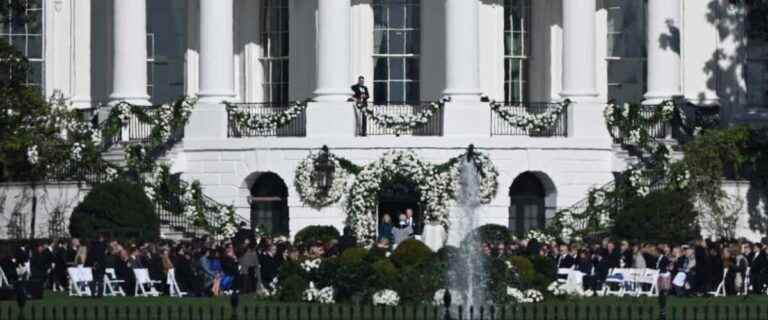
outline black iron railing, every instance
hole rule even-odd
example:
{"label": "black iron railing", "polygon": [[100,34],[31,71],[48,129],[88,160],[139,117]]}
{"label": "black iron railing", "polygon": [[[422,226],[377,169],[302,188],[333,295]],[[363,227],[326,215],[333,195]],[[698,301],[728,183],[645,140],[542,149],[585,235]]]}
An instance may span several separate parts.
{"label": "black iron railing", "polygon": [[[641,127],[646,130],[651,138],[658,139],[666,139],[664,140],[672,139],[672,121],[650,121],[655,115],[657,107],[652,105],[640,106],[638,113],[640,118],[635,120],[632,126],[635,127]],[[614,143],[624,144],[633,139],[628,135],[631,133],[622,131],[618,127],[614,127],[613,130]],[[624,106],[618,106],[617,104],[616,108],[624,108]]]}
{"label": "black iron railing", "polygon": [[204,303],[199,299],[181,299],[172,304],[148,303],[144,305],[131,304],[121,305],[89,302],[84,304],[60,305],[45,305],[45,302],[32,302],[22,310],[13,303],[0,305],[0,320],[77,319],[163,320],[188,319],[227,320],[235,319],[286,320],[423,320],[463,319],[470,320],[542,320],[565,319],[573,320],[616,319],[657,320],[664,309],[665,319],[688,320],[701,319],[724,320],[768,319],[768,305],[757,303],[737,303],[729,304],[715,300],[705,303],[685,305],[685,301],[662,309],[657,303],[647,300],[618,303],[572,303],[566,302],[538,304],[513,304],[498,306],[465,307],[455,306],[448,310],[443,307],[424,305],[391,307],[371,306],[301,304],[246,304],[234,308],[222,303]]}
{"label": "black iron railing", "polygon": [[262,103],[233,103],[228,105],[228,137],[236,138],[251,137],[302,137],[306,136],[306,113],[303,109],[293,120],[278,128],[267,130],[257,130],[240,125],[234,115],[233,111],[244,112],[253,116],[259,116],[276,115],[284,112],[295,105],[295,102],[289,103],[285,103],[264,102]]}
{"label": "black iron railing", "polygon": [[[384,126],[379,123],[359,110],[356,110],[356,136],[385,136],[389,135],[396,136],[442,136],[443,132],[444,116],[443,109],[439,108],[437,112],[430,117],[426,124],[417,126],[412,129],[400,130]],[[416,114],[431,109],[434,102],[430,101],[425,101],[421,102],[389,102],[377,104],[375,103],[370,106],[374,113],[393,116],[406,116]]]}
{"label": "black iron railing", "polygon": [[[567,115],[568,111],[568,105],[563,105],[562,110],[553,125],[540,129],[527,129],[511,123],[505,119],[495,111],[491,110],[491,135],[500,136],[522,136],[545,137],[566,137],[568,133]],[[561,104],[556,103],[540,102],[505,102],[499,109],[517,116],[523,117],[527,115],[537,115],[551,112]]]}
{"label": "black iron railing", "polygon": [[[684,144],[692,140],[697,135],[699,130],[709,128],[714,128],[720,126],[720,108],[717,106],[698,106],[686,101],[674,101],[674,111],[672,117],[666,121],[650,121],[653,117],[656,111],[657,106],[650,105],[646,106],[640,106],[639,114],[640,118],[635,125],[644,128],[652,138],[660,140],[675,140],[681,144]],[[621,144],[630,144],[637,143],[629,136],[630,132],[625,132],[614,126],[612,134],[614,138],[614,143]],[[617,105],[616,108],[624,108]]]}

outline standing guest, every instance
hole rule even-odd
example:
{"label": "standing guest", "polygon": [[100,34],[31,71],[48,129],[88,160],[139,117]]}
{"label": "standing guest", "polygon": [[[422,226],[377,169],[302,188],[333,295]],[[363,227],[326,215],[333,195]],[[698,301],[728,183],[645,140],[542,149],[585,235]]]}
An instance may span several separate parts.
{"label": "standing guest", "polygon": [[763,292],[766,281],[766,273],[768,273],[768,259],[765,252],[763,250],[763,245],[760,243],[755,243],[753,246],[753,256],[752,260],[750,264],[750,279],[753,285],[752,285],[754,293],[759,294]]}
{"label": "standing guest", "polygon": [[709,260],[707,252],[706,243],[702,240],[697,240],[693,248],[694,257],[696,262],[694,267],[692,280],[691,283],[691,291],[695,294],[700,296],[707,292],[707,288],[711,278],[709,273],[711,269],[710,268]]}
{"label": "standing guest", "polygon": [[642,248],[639,244],[635,244],[632,248],[633,255],[631,256],[633,257],[632,268],[634,268],[641,269],[646,268],[646,260],[643,254],[643,252]]}
{"label": "standing guest", "polygon": [[620,263],[620,267],[623,268],[629,268],[633,266],[633,255],[629,242],[625,241],[622,241],[619,249],[621,257]]}
{"label": "standing guest", "polygon": [[722,279],[726,295],[735,295],[737,291],[735,278],[737,273],[735,259],[732,252],[731,248],[726,246],[720,250],[722,250],[720,255],[721,259],[721,265],[723,269],[720,271],[721,275],[725,275]]}
{"label": "standing guest", "polygon": [[353,97],[357,103],[362,104],[366,104],[370,96],[368,88],[365,85],[365,79],[362,75],[358,77],[357,83],[350,87],[353,92]]}
{"label": "standing guest", "polygon": [[202,272],[202,276],[204,281],[203,291],[213,287],[216,280],[217,275],[211,267],[211,258],[210,260],[211,253],[211,249],[204,247],[201,250],[200,257],[198,260],[198,264],[199,268]]}
{"label": "standing guest", "polygon": [[687,248],[683,247],[683,248],[675,246],[672,250],[672,257],[671,261],[672,265],[672,270],[671,274],[673,281],[673,288],[675,296],[683,296],[685,293],[685,281],[687,276],[688,262],[687,256],[685,255],[685,251]]}
{"label": "standing guest", "polygon": [[398,245],[403,241],[410,238],[413,233],[413,227],[407,223],[406,218],[407,220],[406,214],[399,214],[399,222],[396,228],[393,229],[394,243],[394,248]]}
{"label": "standing guest", "polygon": [[394,241],[393,228],[390,215],[387,213],[382,214],[382,221],[379,226],[378,231],[378,240],[387,239],[390,243]]}
{"label": "standing guest", "polygon": [[221,290],[228,291],[235,291],[239,290],[239,282],[238,278],[239,274],[238,265],[239,265],[235,251],[234,246],[231,244],[227,246],[221,259],[222,274],[222,278],[220,286]]}
{"label": "standing guest", "polygon": [[77,266],[77,262],[76,264],[75,259],[76,258],[80,249],[80,242],[78,238],[72,238],[70,241],[68,246],[66,250],[66,261],[68,266]]}
{"label": "standing guest", "polygon": [[740,293],[744,292],[747,276],[747,272],[749,268],[750,262],[748,258],[747,258],[750,253],[751,248],[748,244],[744,243],[739,246],[735,246],[739,249],[736,255],[734,268],[736,272],[735,277],[735,283],[736,291]]}
{"label": "standing guest", "polygon": [[657,260],[655,266],[659,273],[658,286],[660,293],[666,295],[671,287],[671,272],[673,268],[671,261],[669,257],[669,247],[663,244],[657,247]]}
{"label": "standing guest", "polygon": [[583,289],[595,291],[596,289],[596,284],[594,272],[594,265],[589,253],[586,249],[582,249],[578,251],[578,256],[576,264],[576,270],[583,274]]}
{"label": "standing guest", "polygon": [[605,262],[608,269],[619,268],[621,267],[621,261],[622,257],[621,252],[618,248],[616,248],[613,242],[609,241],[606,245],[605,250]]}
{"label": "standing guest", "polygon": [[420,235],[421,233],[421,229],[420,225],[416,220],[414,216],[414,212],[411,208],[407,208],[405,211],[406,217],[406,224],[410,226],[411,227],[413,231],[413,235]]}
{"label": "standing guest", "polygon": [[259,260],[261,264],[261,278],[264,284],[271,284],[274,278],[277,277],[278,263],[275,256],[277,253],[277,247],[273,244],[268,244],[266,248],[259,257]]}
{"label": "standing guest", "polygon": [[256,248],[255,243],[250,243],[242,257],[239,258],[241,286],[242,293],[251,293],[261,289],[261,276],[260,265]]}
{"label": "standing guest", "polygon": [[343,229],[343,233],[338,242],[338,252],[343,253],[347,249],[357,246],[357,240],[354,235],[350,226],[345,226]]}
{"label": "standing guest", "polygon": [[68,265],[67,256],[67,249],[63,243],[57,241],[54,242],[53,253],[53,288],[56,289],[65,290],[68,286],[68,278],[67,269]]}
{"label": "standing guest", "polygon": [[93,242],[90,247],[86,261],[86,265],[92,268],[93,276],[94,281],[91,282],[92,289],[91,292],[95,293],[94,297],[99,298],[103,297],[103,283],[105,271],[105,260],[107,252],[106,242],[105,244],[104,236],[100,234],[97,241]]}

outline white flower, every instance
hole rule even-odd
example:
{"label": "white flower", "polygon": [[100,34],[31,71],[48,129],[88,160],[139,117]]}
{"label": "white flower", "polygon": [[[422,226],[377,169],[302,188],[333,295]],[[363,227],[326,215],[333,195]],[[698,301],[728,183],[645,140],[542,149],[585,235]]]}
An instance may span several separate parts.
{"label": "white flower", "polygon": [[530,298],[526,297],[525,293],[516,288],[510,287],[508,286],[506,290],[508,295],[512,300],[513,301],[517,303],[530,303],[534,302],[532,298]]}
{"label": "white flower", "polygon": [[533,289],[529,289],[524,292],[524,297],[534,303],[541,302],[545,299],[542,293],[537,290]]}
{"label": "white flower", "polygon": [[536,230],[530,230],[526,235],[526,239],[535,239],[540,243],[549,243],[554,242],[555,238],[548,235],[547,235],[540,231]]}
{"label": "white flower", "polygon": [[310,272],[319,268],[321,264],[321,260],[319,259],[315,259],[311,260],[306,260],[300,264],[301,268],[307,272]]}
{"label": "white flower", "polygon": [[78,162],[82,159],[82,157],[83,145],[79,143],[74,143],[72,147],[72,159]]}
{"label": "white flower", "polygon": [[373,305],[377,305],[396,306],[399,304],[400,298],[398,294],[394,290],[385,289],[374,293],[372,297]]}
{"label": "white flower", "polygon": [[34,146],[29,147],[27,151],[27,158],[28,162],[32,165],[36,165],[39,161],[39,154],[37,145],[32,145]]}

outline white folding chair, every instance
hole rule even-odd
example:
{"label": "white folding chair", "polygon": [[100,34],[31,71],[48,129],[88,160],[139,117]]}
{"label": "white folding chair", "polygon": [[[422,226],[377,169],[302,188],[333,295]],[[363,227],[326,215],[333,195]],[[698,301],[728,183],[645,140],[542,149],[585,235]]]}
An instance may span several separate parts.
{"label": "white folding chair", "polygon": [[103,288],[103,294],[106,296],[126,296],[121,284],[126,282],[117,278],[114,268],[106,268],[105,270]]}
{"label": "white folding chair", "polygon": [[557,281],[560,283],[567,283],[569,277],[574,270],[574,268],[558,268],[557,277]]}
{"label": "white folding chair", "polygon": [[640,296],[655,297],[658,295],[658,291],[657,284],[659,276],[659,271],[652,269],[645,269],[642,275],[637,283],[637,287],[636,296]]}
{"label": "white folding chair", "polygon": [[750,286],[752,286],[750,276],[751,278],[751,268],[747,266],[743,281],[743,283],[741,291],[739,294],[745,296],[749,295]]}
{"label": "white folding chair", "polygon": [[155,289],[154,285],[161,282],[160,281],[152,280],[149,275],[148,270],[149,269],[142,268],[138,269],[133,269],[134,274],[136,279],[135,292],[135,296],[140,297],[156,297],[161,294]]}
{"label": "white folding chair", "polygon": [[[71,267],[67,269],[67,271],[70,279],[69,284],[69,296],[77,296],[81,297],[86,296],[91,296],[90,283],[92,280],[92,275],[89,282],[88,278],[88,274],[90,274],[90,268],[75,267]],[[86,275],[85,269],[89,269]]]}
{"label": "white folding chair", "polygon": [[628,269],[622,268],[615,268],[610,270],[603,287],[603,296],[622,296],[625,294],[628,274]]}
{"label": "white folding chair", "polygon": [[169,287],[169,292],[171,297],[183,297],[188,294],[187,293],[182,291],[181,290],[176,280],[175,275],[175,270],[171,268],[168,272],[167,277],[167,284]]}
{"label": "white folding chair", "polygon": [[726,276],[728,271],[728,268],[724,268],[723,273],[722,279],[719,283],[714,291],[709,292],[709,294],[713,295],[715,297],[722,297],[726,296],[725,287],[724,288]]}
{"label": "white folding chair", "polygon": [[11,286],[9,280],[8,280],[4,271],[1,267],[0,270],[0,288],[5,287],[9,287]]}

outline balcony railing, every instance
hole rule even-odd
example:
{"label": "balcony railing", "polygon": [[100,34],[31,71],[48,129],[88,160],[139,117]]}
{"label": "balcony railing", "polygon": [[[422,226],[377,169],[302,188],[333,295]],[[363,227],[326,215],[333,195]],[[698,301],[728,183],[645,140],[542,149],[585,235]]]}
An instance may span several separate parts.
{"label": "balcony railing", "polygon": [[228,106],[228,137],[234,138],[253,137],[302,137],[306,136],[306,112],[302,109],[297,116],[289,122],[282,126],[273,129],[259,130],[242,126],[236,119],[234,112],[244,113],[248,115],[257,117],[274,115],[278,115],[287,111],[296,104],[292,103],[280,103],[266,102],[264,103],[233,103]]}
{"label": "balcony railing", "polygon": [[[425,124],[409,129],[402,129],[386,127],[359,110],[356,110],[356,136],[443,136],[443,109],[439,108],[436,113],[432,114]],[[375,114],[384,115],[392,117],[405,117],[429,110],[433,102],[426,101],[424,102],[403,103],[401,102],[389,102],[382,104],[374,104],[370,106]]]}
{"label": "balcony railing", "polygon": [[[641,106],[638,112],[640,117],[633,125],[633,127],[638,126],[644,127],[647,131],[650,137],[657,139],[672,139],[672,125],[671,121],[650,121],[653,117],[656,111],[656,106],[648,105],[650,106]],[[624,132],[617,127],[613,128],[614,143],[622,144],[625,143],[628,138],[628,132]]]}
{"label": "balcony railing", "polygon": [[[520,136],[543,137],[566,137],[568,132],[567,121],[568,104],[562,106],[562,111],[557,115],[553,124],[540,129],[529,129],[511,123],[496,111],[491,111],[491,135],[496,136]],[[507,102],[499,107],[499,111],[507,113],[520,118],[530,116],[541,115],[556,109],[561,104],[555,103],[523,102],[524,103],[512,102]]]}

